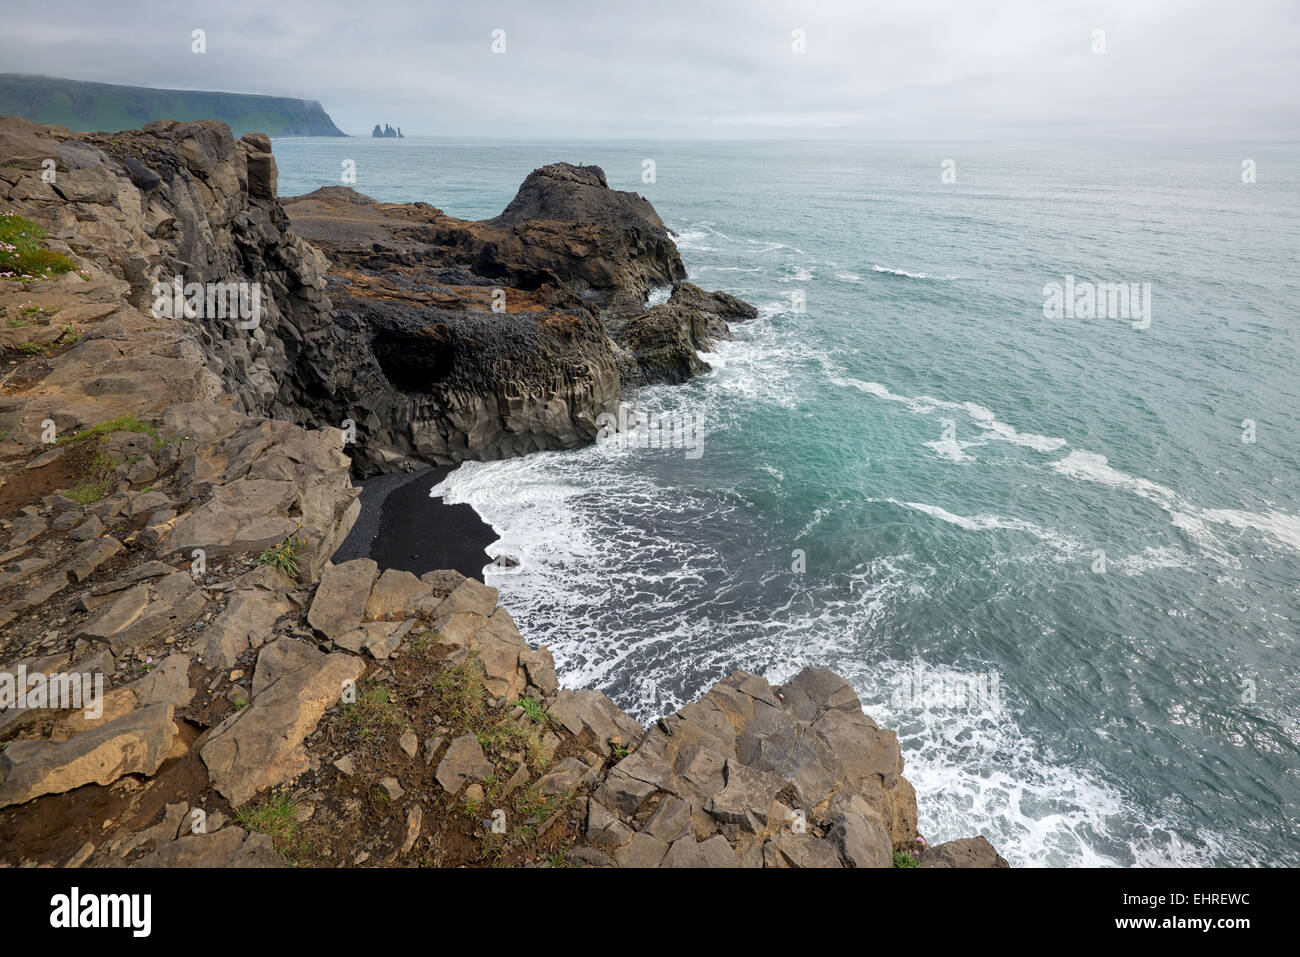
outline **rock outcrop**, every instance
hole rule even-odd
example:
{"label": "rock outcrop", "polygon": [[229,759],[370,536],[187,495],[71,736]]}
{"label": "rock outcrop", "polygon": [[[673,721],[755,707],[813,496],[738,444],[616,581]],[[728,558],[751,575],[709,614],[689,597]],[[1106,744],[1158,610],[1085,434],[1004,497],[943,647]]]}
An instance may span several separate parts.
{"label": "rock outcrop", "polygon": [[[426,204],[382,204],[339,186],[280,203],[270,139],[251,132],[236,142],[222,124],[159,121],[137,131],[77,135],[11,118],[0,123],[0,194],[47,229],[53,249],[81,257],[92,282],[59,289],[64,303],[50,306],[69,318],[109,319],[115,324],[93,334],[131,352],[111,355],[103,344],[81,346],[96,375],[75,381],[65,365],[64,403],[87,390],[116,394],[122,412],[159,407],[178,396],[200,403],[229,395],[232,410],[312,428],[350,426],[347,452],[361,475],[573,447],[595,439],[599,413],[614,411],[625,389],[652,382],[678,382],[709,368],[697,354],[755,311],[732,297],[683,284],[685,271],[666,227],[643,197],[609,189],[601,169],[557,164],[532,172],[501,216],[480,223],[455,219]],[[42,323],[34,331],[3,330],[10,346],[54,347],[69,341],[62,324]],[[39,421],[0,406],[0,419],[30,435]],[[226,308],[225,289],[241,292],[256,315]],[[672,286],[669,303],[646,310],[650,289]],[[56,161],[55,182],[42,181],[45,159]],[[69,422],[80,414],[71,405],[55,410]],[[182,293],[199,288],[198,308]]]}
{"label": "rock outcrop", "polygon": [[[657,382],[680,382],[709,368],[696,353],[729,336],[728,324],[755,317],[757,311],[733,297],[684,284],[685,271],[666,227],[643,197],[609,189],[600,168],[555,164],[532,172],[501,216],[481,222],[457,220],[426,204],[383,204],[339,186],[284,201],[295,230],[326,252],[333,264],[327,289],[337,318],[329,336],[308,337],[296,377],[332,421],[356,421],[359,437],[351,452],[362,474],[473,459],[503,458],[539,450],[571,448],[595,439],[599,414],[614,411],[626,388]],[[647,296],[654,287],[674,287],[668,305],[646,310]]]}
{"label": "rock outcrop", "polygon": [[[485,863],[657,866],[888,866],[918,845],[916,805],[894,734],[876,727],[842,678],[810,668],[779,688],[739,671],[647,732],[598,691],[561,689],[550,652],[527,643],[491,588],[451,571],[416,575],[363,560],[330,563],[360,510],[352,472],[562,447],[590,439],[595,417],[630,383],[678,380],[700,370],[695,353],[753,314],[743,302],[688,285],[667,231],[644,199],[610,191],[597,168],[556,166],[536,171],[500,218],[478,224],[450,219],[431,207],[381,205],[346,190],[326,190],[293,203],[298,226],[328,246],[334,265],[296,232],[276,197],[276,168],[267,137],[250,133],[237,142],[218,124],[164,122],[126,133],[83,135],[0,118],[0,212],[45,225],[48,247],[76,262],[61,278],[0,282],[6,366],[0,387],[0,864],[84,866],[453,865]],[[187,283],[257,285],[255,317],[164,307],[176,274]],[[980,838],[924,851],[921,866],[999,866],[1005,862]],[[648,288],[672,283],[671,299],[645,310]],[[351,418],[364,440],[351,447],[341,419]],[[489,308],[498,288],[510,305],[503,314]],[[55,180],[42,179],[43,158],[55,159]]]}

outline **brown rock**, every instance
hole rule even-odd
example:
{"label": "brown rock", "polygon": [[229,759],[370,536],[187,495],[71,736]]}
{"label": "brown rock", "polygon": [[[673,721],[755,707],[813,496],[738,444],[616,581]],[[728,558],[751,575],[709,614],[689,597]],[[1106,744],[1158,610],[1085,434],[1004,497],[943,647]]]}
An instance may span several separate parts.
{"label": "brown rock", "polygon": [[1009,868],[1009,863],[999,855],[988,840],[982,836],[959,839],[937,845],[922,853],[920,867],[927,868]]}
{"label": "brown rock", "polygon": [[154,774],[167,757],[176,733],[172,705],[168,703],[145,708],[97,726],[62,743],[43,741],[15,741],[0,756],[0,808],[21,803],[44,794],[62,793],[89,783],[106,785],[126,774]]}
{"label": "brown rock", "polygon": [[329,638],[335,639],[356,629],[361,623],[372,587],[378,574],[378,565],[372,559],[360,558],[337,565],[326,565],[308,614],[308,624]]}
{"label": "brown rock", "polygon": [[453,740],[435,772],[435,778],[445,791],[453,794],[459,791],[462,786],[471,781],[484,781],[495,772],[494,765],[484,755],[476,736],[470,732]]}
{"label": "brown rock", "polygon": [[237,808],[263,789],[283,783],[308,769],[310,763],[302,742],[314,730],[325,710],[338,702],[346,683],[358,680],[364,670],[364,663],[349,654],[335,653],[297,669],[265,688],[248,707],[228,718],[215,728],[200,752],[214,786]]}

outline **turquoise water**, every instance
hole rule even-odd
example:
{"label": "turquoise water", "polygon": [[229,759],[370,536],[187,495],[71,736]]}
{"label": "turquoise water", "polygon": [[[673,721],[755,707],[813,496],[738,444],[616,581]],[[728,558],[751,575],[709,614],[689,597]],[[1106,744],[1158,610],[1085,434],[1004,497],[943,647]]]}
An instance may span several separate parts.
{"label": "turquoise water", "polygon": [[[848,675],[873,718],[898,731],[930,841],[984,832],[1015,865],[1300,864],[1298,640],[1300,636],[1300,383],[1296,375],[1300,161],[1284,147],[1091,150],[838,144],[565,143],[276,140],[283,196],[337,182],[343,159],[356,160],[359,190],[384,201],[424,200],[465,218],[495,216],[531,169],[557,159],[602,165],[612,185],[647,195],[673,230],[692,281],[746,297],[762,314],[709,358],[715,371],[680,388],[653,387],[632,398],[641,410],[702,412],[708,432],[699,460],[675,450],[596,448],[460,467],[437,492],[475,507],[522,566],[488,574],[528,638],[550,645],[564,681],[602,688],[641,720],[672,711],[737,666],[781,681],[811,662]],[[1044,285],[1066,279],[1151,284],[1151,320],[1044,317]],[[1257,161],[1258,183],[1241,183],[1241,159]],[[656,161],[656,183],[641,182],[643,159]],[[946,158],[956,160],[957,182],[940,182]]]}

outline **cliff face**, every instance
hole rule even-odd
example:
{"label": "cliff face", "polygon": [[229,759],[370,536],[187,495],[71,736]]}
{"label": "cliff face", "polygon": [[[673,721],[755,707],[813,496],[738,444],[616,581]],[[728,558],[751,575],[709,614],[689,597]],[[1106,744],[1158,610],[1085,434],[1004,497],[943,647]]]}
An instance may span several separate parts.
{"label": "cliff face", "polygon": [[237,135],[256,131],[276,136],[343,136],[318,101],[271,96],[201,91],[167,90],[78,81],[61,78],[20,74],[0,74],[0,115],[14,115],[42,123],[60,125],[75,131],[131,129],[162,119],[223,122]]}
{"label": "cliff face", "polygon": [[[708,368],[697,354],[728,334],[728,322],[752,318],[757,312],[738,300],[691,286],[666,228],[646,199],[609,189],[600,168],[555,164],[532,172],[502,215],[480,223],[456,219],[427,204],[381,204],[344,187],[330,187],[283,202],[295,231],[326,253],[332,264],[328,289],[336,321],[329,335],[305,337],[293,377],[307,404],[336,421],[351,418],[362,432],[353,456],[363,473],[519,455],[538,450],[570,448],[595,439],[599,413],[613,411],[625,387],[652,382],[678,382]],[[673,286],[672,308],[644,311],[648,292],[654,287]],[[651,337],[635,321],[642,315],[668,331]]]}
{"label": "cliff face", "polygon": [[[276,169],[268,138],[252,133],[236,142],[220,124],[164,122],[121,133],[72,136],[25,146],[35,167],[46,152],[68,168],[50,185],[33,176],[14,184],[14,198],[49,205],[53,235],[131,286],[128,298],[139,311],[152,311],[158,283],[260,283],[260,322],[250,331],[207,309],[196,314],[207,366],[241,411],[265,414],[310,427],[354,425],[356,439],[347,448],[360,475],[572,447],[595,439],[599,413],[614,411],[624,387],[658,381],[678,382],[708,368],[697,354],[755,311],[739,300],[682,283],[686,273],[664,224],[644,198],[610,190],[599,168],[555,165],[533,172],[501,217],[481,223],[457,220],[426,204],[381,204],[341,187],[282,202],[276,197]],[[671,302],[643,313],[648,292],[653,286],[675,286]],[[334,265],[325,283],[326,254]]]}
{"label": "cliff face", "polygon": [[[359,561],[328,563],[359,510],[337,417],[369,396],[366,463],[400,465],[418,454],[484,454],[504,434],[580,442],[584,420],[634,375],[662,376],[675,341],[725,334],[726,319],[746,316],[745,304],[681,284],[667,304],[642,313],[638,296],[649,284],[681,278],[681,264],[649,207],[603,192],[599,171],[576,173],[576,191],[551,193],[573,168],[545,168],[499,221],[464,224],[426,206],[385,206],[341,190],[295,202],[302,228],[330,235],[337,264],[327,277],[323,255],[297,235],[275,196],[275,165],[265,136],[233,137],[217,124],[159,123],[131,133],[86,136],[0,119],[0,216],[20,215],[46,227],[48,247],[73,257],[78,270],[49,281],[0,281],[0,338],[6,361],[0,393],[0,862],[83,866],[182,865],[560,863],[637,866],[885,866],[918,848],[915,803],[895,737],[868,720],[843,679],[810,669],[780,689],[740,672],[647,732],[597,692],[560,689],[549,651],[527,645],[492,589],[450,571],[417,576]],[[168,284],[179,274],[183,285],[258,284],[254,298],[228,300],[235,315],[216,316],[201,295],[191,316]],[[980,838],[919,853],[922,866],[997,865],[997,855]],[[514,306],[502,315],[483,306],[499,287]],[[42,180],[43,160],[55,159],[55,181]]]}

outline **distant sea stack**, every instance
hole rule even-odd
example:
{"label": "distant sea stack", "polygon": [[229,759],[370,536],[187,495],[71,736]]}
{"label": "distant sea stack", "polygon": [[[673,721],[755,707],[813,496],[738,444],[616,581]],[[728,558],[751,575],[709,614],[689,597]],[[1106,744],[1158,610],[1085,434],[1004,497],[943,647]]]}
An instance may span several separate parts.
{"label": "distant sea stack", "polygon": [[137,128],[155,120],[216,121],[227,123],[236,137],[249,132],[259,132],[274,136],[347,136],[333,122],[319,102],[282,97],[219,92],[154,89],[106,84],[24,74],[0,74],[0,115],[12,115],[47,124],[63,126],[75,131],[115,131]]}
{"label": "distant sea stack", "polygon": [[382,125],[376,124],[372,132],[372,136],[378,138],[404,138],[404,134],[401,131],[400,126],[395,128],[386,124]]}

